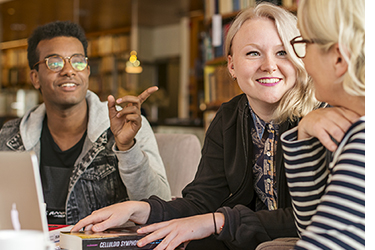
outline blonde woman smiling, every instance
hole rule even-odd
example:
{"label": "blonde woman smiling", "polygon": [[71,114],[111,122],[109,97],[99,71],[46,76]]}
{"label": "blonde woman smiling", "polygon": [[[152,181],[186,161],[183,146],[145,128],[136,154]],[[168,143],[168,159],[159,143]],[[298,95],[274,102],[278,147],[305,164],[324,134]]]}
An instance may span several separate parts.
{"label": "blonde woman smiling", "polygon": [[138,242],[139,247],[157,239],[163,239],[156,249],[173,249],[183,242],[189,242],[186,249],[255,249],[258,244],[275,238],[297,236],[289,192],[286,181],[280,139],[281,133],[296,126],[299,120],[318,105],[313,96],[302,61],[295,55],[289,41],[294,37],[299,35],[295,16],[279,7],[266,3],[262,3],[253,8],[242,11],[231,25],[226,38],[226,52],[229,72],[237,82],[244,93],[223,104],[217,113],[207,132],[202,152],[202,157],[195,178],[183,191],[183,198],[168,202],[162,200],[155,196],[140,202],[126,202],[100,210],[76,224],[74,230],[86,227],[95,231],[100,231],[110,227],[119,226],[129,220],[141,224],[157,223],[139,229],[140,233],[151,233]]}

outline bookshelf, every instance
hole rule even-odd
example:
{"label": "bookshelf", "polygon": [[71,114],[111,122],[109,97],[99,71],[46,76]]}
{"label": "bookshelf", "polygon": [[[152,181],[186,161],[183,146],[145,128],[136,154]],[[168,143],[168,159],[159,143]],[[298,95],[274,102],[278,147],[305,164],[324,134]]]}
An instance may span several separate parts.
{"label": "bookshelf", "polygon": [[29,78],[29,74],[30,70],[28,65],[27,56],[27,40],[25,39],[15,41],[3,43],[0,45],[1,51],[1,80],[1,88],[16,89],[21,88],[30,89],[33,87]]}
{"label": "bookshelf", "polygon": [[130,56],[130,29],[119,29],[110,31],[97,33],[92,33],[87,35],[88,43],[88,51],[87,49],[91,74],[89,80],[89,89],[98,94],[98,95],[103,102],[106,99],[109,94],[117,96],[120,88],[124,88],[126,85],[127,79],[125,70],[126,62]]}
{"label": "bookshelf", "polygon": [[29,77],[30,71],[27,59],[27,39],[21,39],[12,41],[0,43],[0,125],[9,120],[23,115],[25,111],[37,104],[40,100],[39,92],[35,90]]}
{"label": "bookshelf", "polygon": [[[205,15],[204,19],[205,27],[202,41],[204,49],[204,105],[200,105],[203,113],[204,126],[206,130],[215,115],[217,110],[223,102],[229,101],[232,98],[242,92],[235,80],[231,79],[230,75],[226,66],[226,58],[224,54],[224,43],[227,32],[232,22],[240,11],[246,8],[255,6],[261,0],[205,0]],[[296,13],[298,0],[269,0],[267,1],[281,6],[291,12]]]}
{"label": "bookshelf", "polygon": [[[87,34],[88,46],[88,54],[91,73],[89,80],[89,89],[98,94],[101,99],[105,100],[108,94],[116,95],[119,87],[126,85],[125,64],[130,55],[130,28],[110,30],[110,31]],[[21,89],[34,89],[29,76],[30,71],[27,59],[27,38],[19,40],[1,43],[0,60],[1,75],[0,80],[1,92],[14,91]]]}
{"label": "bookshelf", "polygon": [[203,60],[204,48],[200,45],[202,45],[202,37],[201,35],[204,30],[204,16],[202,12],[198,15],[190,17],[190,47],[189,70],[190,74],[189,75],[189,117],[191,120],[202,119],[203,113],[200,107],[204,102],[204,93],[203,70]]}
{"label": "bookshelf", "polygon": [[[208,127],[215,115],[217,110],[223,102],[228,101],[235,96],[241,93],[241,92],[236,81],[231,78],[226,66],[226,58],[224,54],[224,42],[226,33],[229,28],[231,23],[240,10],[249,6],[251,1],[238,0],[234,1],[216,0],[205,0],[205,30],[202,41],[204,49],[204,78],[204,105],[200,105],[203,112],[203,120],[205,131]],[[215,19],[219,16],[219,20]]]}
{"label": "bookshelf", "polygon": [[[204,9],[190,15],[189,20],[189,54],[190,58],[188,67],[186,67],[188,78],[188,115],[190,120],[199,120],[206,116],[212,117],[221,103],[230,99],[237,94],[238,88],[237,83],[230,78],[226,66],[226,60],[224,56],[222,46],[212,46],[212,17],[216,8],[222,19],[222,39],[224,39],[225,31],[238,13],[242,9],[255,4],[257,0],[204,0]],[[130,53],[130,38],[131,26],[121,28],[87,33],[89,44],[88,53],[91,72],[89,80],[89,88],[100,96],[104,101],[109,93],[117,96],[121,88],[129,91],[136,91],[130,82],[134,82],[125,72],[125,65]],[[11,89],[34,89],[29,79],[29,70],[26,57],[27,39],[0,43],[0,95]],[[280,3],[286,8],[295,12],[296,8],[296,0],[274,0],[274,2]],[[148,65],[150,69],[155,66],[153,60]],[[168,93],[173,96],[178,93]],[[214,95],[210,92],[215,92],[218,96]],[[149,69],[150,75],[154,72]]]}

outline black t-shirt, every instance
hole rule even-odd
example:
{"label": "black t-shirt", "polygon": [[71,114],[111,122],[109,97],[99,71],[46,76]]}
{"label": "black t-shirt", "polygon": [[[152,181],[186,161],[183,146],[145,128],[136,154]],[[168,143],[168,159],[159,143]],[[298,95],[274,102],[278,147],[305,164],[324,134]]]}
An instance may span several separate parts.
{"label": "black t-shirt", "polygon": [[86,131],[78,143],[71,148],[63,152],[54,141],[47,125],[47,117],[45,117],[42,130],[41,139],[41,152],[40,169],[44,198],[46,205],[47,218],[49,224],[65,224],[66,222],[65,206],[68,190],[69,181],[74,168],[74,164],[80,153],[81,153],[86,135]]}

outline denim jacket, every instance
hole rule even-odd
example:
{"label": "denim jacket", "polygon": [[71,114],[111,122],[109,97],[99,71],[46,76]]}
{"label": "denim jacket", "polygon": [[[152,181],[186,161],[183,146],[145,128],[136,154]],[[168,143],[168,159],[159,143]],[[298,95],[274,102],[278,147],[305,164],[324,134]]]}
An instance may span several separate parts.
{"label": "denim jacket", "polygon": [[[89,109],[89,118],[86,136],[82,151],[75,163],[73,173],[70,179],[69,188],[66,203],[66,224],[74,224],[94,211],[102,207],[126,200],[139,200],[155,195],[167,200],[171,198],[170,189],[162,160],[159,153],[157,143],[151,127],[146,119],[142,116],[142,126],[135,138],[136,142],[134,146],[127,151],[118,151],[115,145],[114,137],[109,127],[108,109],[106,102],[100,102],[99,98],[92,92],[88,91],[86,97]],[[23,118],[14,119],[4,124],[0,132],[0,151],[34,151],[39,159],[40,155],[40,138],[45,111],[45,105],[41,104],[28,112]]]}

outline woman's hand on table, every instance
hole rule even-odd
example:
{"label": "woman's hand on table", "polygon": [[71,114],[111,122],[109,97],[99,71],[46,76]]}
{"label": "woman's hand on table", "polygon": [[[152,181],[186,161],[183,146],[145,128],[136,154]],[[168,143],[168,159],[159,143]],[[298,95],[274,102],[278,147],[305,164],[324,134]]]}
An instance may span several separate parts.
{"label": "woman's hand on table", "polygon": [[161,249],[171,250],[175,249],[183,243],[188,242],[194,240],[205,238],[209,236],[215,232],[214,226],[216,224],[216,232],[220,231],[220,225],[224,225],[224,215],[221,213],[215,213],[216,223],[214,225],[213,216],[214,214],[210,213],[208,214],[198,215],[189,217],[176,219],[168,221],[157,223],[147,226],[143,227],[136,232],[141,233],[149,233],[149,234],[137,242],[138,247],[142,247],[156,240],[163,239],[154,250],[163,250]]}

